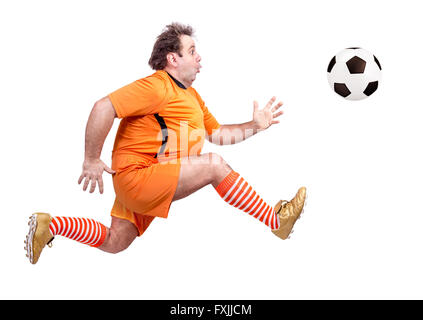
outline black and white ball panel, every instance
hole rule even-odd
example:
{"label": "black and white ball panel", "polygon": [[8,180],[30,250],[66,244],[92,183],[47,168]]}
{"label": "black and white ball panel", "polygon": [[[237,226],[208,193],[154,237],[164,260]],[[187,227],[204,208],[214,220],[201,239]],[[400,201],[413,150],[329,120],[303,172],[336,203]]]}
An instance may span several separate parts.
{"label": "black and white ball panel", "polygon": [[375,56],[366,50],[358,47],[353,47],[342,50],[330,60],[327,70],[328,82],[332,89],[339,95],[349,100],[361,100],[371,95],[377,90],[381,76],[381,65]]}

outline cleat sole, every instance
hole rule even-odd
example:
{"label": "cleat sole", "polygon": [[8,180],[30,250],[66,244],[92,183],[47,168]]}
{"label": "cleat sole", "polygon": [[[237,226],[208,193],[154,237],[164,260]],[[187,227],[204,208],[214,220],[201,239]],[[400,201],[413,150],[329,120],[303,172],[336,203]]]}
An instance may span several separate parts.
{"label": "cleat sole", "polygon": [[31,263],[33,263],[33,239],[36,229],[37,225],[37,221],[36,216],[35,214],[31,216],[28,223],[29,227],[29,231],[27,236],[26,237],[26,242],[27,246],[25,248],[27,252],[26,256],[27,256]]}

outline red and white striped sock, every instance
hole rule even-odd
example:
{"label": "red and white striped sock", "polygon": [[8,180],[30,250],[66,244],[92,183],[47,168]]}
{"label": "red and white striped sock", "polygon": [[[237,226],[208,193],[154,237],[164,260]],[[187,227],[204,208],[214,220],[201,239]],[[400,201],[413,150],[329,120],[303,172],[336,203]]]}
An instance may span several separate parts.
{"label": "red and white striped sock", "polygon": [[53,236],[60,235],[79,242],[85,244],[89,245],[93,247],[99,247],[104,241],[107,232],[107,228],[102,224],[92,219],[86,218],[62,217],[53,217],[49,227],[50,231],[53,235]]}
{"label": "red and white striped sock", "polygon": [[273,229],[279,229],[280,222],[275,212],[273,207],[267,204],[253,189],[239,174],[233,171],[225,177],[215,189],[224,200],[231,205],[251,215],[268,226]]}

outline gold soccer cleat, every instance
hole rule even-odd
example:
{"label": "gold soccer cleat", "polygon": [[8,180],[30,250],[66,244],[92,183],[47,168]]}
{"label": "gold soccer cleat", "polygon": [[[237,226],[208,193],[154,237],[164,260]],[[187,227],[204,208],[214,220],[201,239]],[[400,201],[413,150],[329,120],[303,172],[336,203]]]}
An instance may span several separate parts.
{"label": "gold soccer cleat", "polygon": [[29,225],[29,230],[25,243],[26,244],[25,249],[27,252],[27,256],[32,264],[36,264],[39,258],[42,251],[46,244],[50,247],[52,246],[52,241],[54,238],[49,229],[49,227],[52,217],[47,213],[34,213],[30,218],[28,225]]}
{"label": "gold soccer cleat", "polygon": [[306,198],[306,187],[301,187],[298,191],[294,198],[290,201],[282,200],[277,203],[275,207],[275,211],[279,219],[280,225],[279,229],[273,230],[272,231],[275,235],[283,239],[287,239],[292,232],[293,227],[295,223],[300,216],[302,214]]}

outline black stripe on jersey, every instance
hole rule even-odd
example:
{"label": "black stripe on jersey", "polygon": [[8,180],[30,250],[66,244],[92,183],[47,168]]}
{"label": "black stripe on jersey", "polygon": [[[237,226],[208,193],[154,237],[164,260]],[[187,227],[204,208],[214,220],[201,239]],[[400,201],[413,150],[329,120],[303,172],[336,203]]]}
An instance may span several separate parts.
{"label": "black stripe on jersey", "polygon": [[164,117],[159,116],[158,113],[154,114],[154,115],[159,124],[161,128],[162,136],[162,144],[160,148],[160,151],[153,157],[156,158],[157,158],[158,155],[163,153],[166,147],[166,146],[168,139],[168,130],[165,122],[163,118]]}
{"label": "black stripe on jersey", "polygon": [[170,77],[179,87],[183,89],[187,89],[184,85],[170,74],[167,72],[167,73]]}

